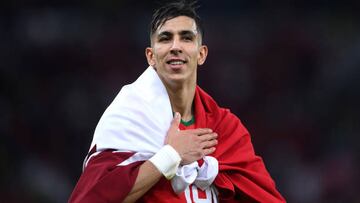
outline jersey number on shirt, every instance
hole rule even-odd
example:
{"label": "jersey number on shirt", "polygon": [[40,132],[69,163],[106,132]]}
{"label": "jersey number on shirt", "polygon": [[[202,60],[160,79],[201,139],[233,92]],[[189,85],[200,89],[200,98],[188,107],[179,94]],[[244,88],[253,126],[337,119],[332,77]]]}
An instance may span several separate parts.
{"label": "jersey number on shirt", "polygon": [[[190,186],[186,188],[185,193],[185,195],[187,203],[210,203],[212,202],[217,203],[215,196],[213,196],[214,193],[211,188],[209,188],[205,190],[206,196],[205,198],[201,197],[200,199],[199,194],[199,192],[203,192],[194,185],[190,185]],[[191,187],[191,192],[190,190]]]}

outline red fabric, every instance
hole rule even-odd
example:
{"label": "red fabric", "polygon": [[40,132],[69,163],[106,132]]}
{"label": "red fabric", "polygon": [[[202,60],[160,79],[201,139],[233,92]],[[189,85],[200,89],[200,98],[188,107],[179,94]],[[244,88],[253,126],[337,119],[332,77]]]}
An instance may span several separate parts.
{"label": "red fabric", "polygon": [[94,157],[91,158],[79,180],[69,200],[69,203],[109,203],[122,202],[130,191],[136,179],[138,173],[139,167],[143,162],[137,162],[124,166],[116,166],[120,163],[134,154],[135,153],[115,153],[111,150],[107,150],[102,152]]}
{"label": "red fabric", "polygon": [[[206,127],[214,130],[219,135],[217,149],[212,155],[219,161],[219,173],[214,182],[219,192],[219,202],[223,203],[242,202],[246,203],[253,202],[273,203],[286,202],[276,189],[275,184],[267,171],[261,158],[255,155],[249,134],[238,118],[228,110],[218,106],[214,100],[201,89],[197,87],[194,101],[195,117],[195,128],[202,128]],[[113,153],[110,151],[105,151],[94,157],[90,160],[74,190],[70,198],[69,202],[74,203],[83,203],[122,202],[130,191],[136,179],[138,173],[139,167],[143,162],[138,162],[125,166],[116,166],[134,153]],[[184,193],[177,195],[173,192],[170,182],[163,177],[159,182],[144,195],[138,202],[154,202],[158,203],[165,202],[186,202]]]}
{"label": "red fabric", "polygon": [[201,128],[205,127],[213,129],[218,135],[218,143],[216,151],[212,154],[219,162],[219,173],[214,182],[219,191],[220,202],[234,202],[235,199],[241,202],[259,202],[272,203],[285,202],[285,200],[277,190],[274,182],[267,171],[261,158],[255,155],[250,136],[248,132],[237,117],[227,109],[220,108],[210,96],[199,87],[197,87],[194,101],[195,107],[195,119],[197,128]]}
{"label": "red fabric", "polygon": [[170,181],[163,177],[162,177],[159,182],[154,185],[144,196],[137,201],[137,203],[185,203],[186,199],[184,193],[182,193],[178,195],[173,191]]}
{"label": "red fabric", "polygon": [[[194,102],[195,120],[195,124],[190,126],[185,126],[180,123],[180,129],[209,128],[213,129],[218,135],[218,143],[216,151],[212,154],[219,162],[219,173],[214,182],[219,192],[219,203],[234,203],[236,202],[249,203],[259,202],[264,203],[281,203],[286,201],[277,190],[274,182],[267,171],[261,158],[255,155],[250,136],[248,132],[237,117],[227,109],[220,108],[212,98],[199,87],[197,87]],[[163,178],[137,202],[145,202],[149,203],[162,202],[186,202],[183,194],[177,196],[171,188],[170,182]]]}

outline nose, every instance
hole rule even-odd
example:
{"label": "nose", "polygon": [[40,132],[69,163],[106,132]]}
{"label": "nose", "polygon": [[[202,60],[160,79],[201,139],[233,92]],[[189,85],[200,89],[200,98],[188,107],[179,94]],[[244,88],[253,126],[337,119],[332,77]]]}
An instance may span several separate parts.
{"label": "nose", "polygon": [[174,54],[175,55],[179,55],[177,54],[182,53],[182,49],[180,40],[176,38],[175,37],[172,43],[171,50],[170,48],[170,53]]}

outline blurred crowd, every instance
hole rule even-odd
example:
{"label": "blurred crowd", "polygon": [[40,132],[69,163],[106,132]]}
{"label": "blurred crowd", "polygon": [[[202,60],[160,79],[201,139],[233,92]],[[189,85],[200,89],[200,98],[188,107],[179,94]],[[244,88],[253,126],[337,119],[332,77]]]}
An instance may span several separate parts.
{"label": "blurred crowd", "polygon": [[[262,156],[280,191],[289,203],[335,203],[342,202],[353,203],[360,202],[358,192],[360,157],[360,46],[360,24],[359,3],[350,1],[257,1],[208,0],[200,2],[199,12],[204,22],[205,32],[204,42],[209,48],[209,55],[205,64],[199,68],[199,85],[215,98],[219,105],[229,108],[239,117],[250,132],[256,152]],[[158,5],[152,1],[53,1],[26,1],[17,0],[1,4],[0,16],[0,202],[13,203],[23,202],[56,203],[66,202],[81,173],[83,160],[87,153],[98,120],[122,86],[135,80],[147,67],[143,49],[149,45],[148,26],[154,8]]]}

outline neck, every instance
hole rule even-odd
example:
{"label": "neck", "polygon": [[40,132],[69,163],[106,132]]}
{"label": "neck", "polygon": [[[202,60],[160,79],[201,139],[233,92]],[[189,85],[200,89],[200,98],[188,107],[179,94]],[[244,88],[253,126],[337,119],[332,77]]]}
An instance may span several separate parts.
{"label": "neck", "polygon": [[172,108],[174,112],[178,112],[182,115],[182,120],[186,121],[191,120],[191,119],[193,115],[192,106],[195,94],[195,89],[196,85],[192,85],[188,87],[181,86],[183,87],[166,87],[172,107]]}

